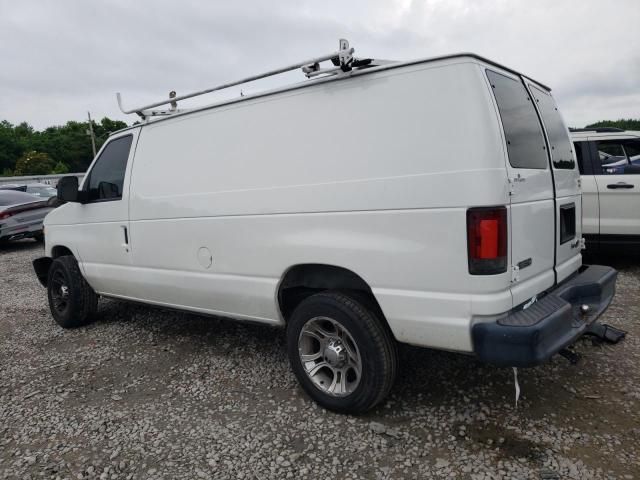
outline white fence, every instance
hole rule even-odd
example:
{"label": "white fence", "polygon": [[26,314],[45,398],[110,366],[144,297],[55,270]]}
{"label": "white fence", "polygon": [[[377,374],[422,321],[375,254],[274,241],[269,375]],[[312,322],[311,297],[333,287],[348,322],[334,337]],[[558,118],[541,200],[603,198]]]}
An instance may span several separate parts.
{"label": "white fence", "polygon": [[41,183],[50,185],[54,187],[57,186],[59,179],[65,176],[76,176],[81,181],[85,174],[83,173],[70,173],[68,174],[42,175],[28,176],[0,177],[0,186],[4,184],[14,184],[21,185],[33,183]]}

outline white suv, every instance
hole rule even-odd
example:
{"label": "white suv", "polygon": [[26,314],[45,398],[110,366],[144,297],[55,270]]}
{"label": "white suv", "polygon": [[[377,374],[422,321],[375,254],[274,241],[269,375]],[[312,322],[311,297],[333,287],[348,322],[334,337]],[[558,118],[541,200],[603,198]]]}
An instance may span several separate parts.
{"label": "white suv", "polygon": [[596,128],[594,129],[573,129],[571,133],[581,174],[583,197],[583,235],[587,241],[588,251],[596,253],[606,247],[613,247],[618,250],[638,252],[640,247],[640,132],[623,130],[614,128]]}
{"label": "white suv", "polygon": [[[75,327],[90,321],[99,295],[286,327],[288,353],[293,370],[305,391],[324,407],[345,412],[365,411],[384,400],[397,374],[397,342],[461,352],[503,366],[531,366],[545,361],[591,329],[614,295],[616,271],[606,266],[582,266],[579,175],[568,133],[547,87],[495,62],[470,54],[377,65],[367,59],[352,61],[346,48],[331,58],[336,67],[321,70],[316,59],[302,69],[312,80],[183,112],[175,106],[182,96],[134,109],[145,121],[113,134],[100,151],[79,188],[76,177],[62,178],[58,196],[68,202],[46,217],[46,256],[33,262],[38,276],[47,287],[52,315],[62,327]],[[154,114],[148,109],[168,102],[172,109]]]}

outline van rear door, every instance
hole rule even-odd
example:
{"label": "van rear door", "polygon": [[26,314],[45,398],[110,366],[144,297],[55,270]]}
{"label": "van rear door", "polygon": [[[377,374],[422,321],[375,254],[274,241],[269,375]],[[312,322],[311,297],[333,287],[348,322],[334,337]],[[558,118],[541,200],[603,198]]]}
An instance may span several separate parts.
{"label": "van rear door", "polygon": [[556,201],[556,226],[555,265],[557,276],[556,281],[560,282],[577,270],[582,263],[581,250],[582,229],[581,214],[582,210],[580,184],[580,176],[568,131],[559,112],[556,103],[551,94],[547,89],[527,80],[527,86],[533,97],[545,130],[552,168]]}
{"label": "van rear door", "polygon": [[493,92],[503,129],[507,158],[506,164],[510,191],[510,211],[511,291],[515,307],[537,294],[553,286],[555,281],[554,260],[554,237],[555,206],[552,177],[545,138],[534,103],[522,80],[519,76],[487,69],[486,74]]}

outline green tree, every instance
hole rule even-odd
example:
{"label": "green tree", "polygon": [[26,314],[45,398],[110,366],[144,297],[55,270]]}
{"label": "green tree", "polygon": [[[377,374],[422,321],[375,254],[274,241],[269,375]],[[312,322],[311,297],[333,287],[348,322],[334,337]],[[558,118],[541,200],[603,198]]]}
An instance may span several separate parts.
{"label": "green tree", "polygon": [[54,166],[54,162],[47,153],[34,151],[29,151],[19,158],[15,166],[14,174],[18,176],[23,175],[42,175],[49,174],[52,170]]}
{"label": "green tree", "polygon": [[62,162],[58,162],[53,169],[51,173],[56,174],[64,174],[69,173],[69,169],[67,165]]}
{"label": "green tree", "polygon": [[9,122],[3,120],[0,124],[0,169],[4,176],[6,171],[11,172],[14,167],[17,160],[25,150],[20,138],[16,134],[15,127]]}
{"label": "green tree", "polygon": [[619,128],[625,130],[640,130],[640,119],[620,119],[615,121],[611,120],[605,120],[594,123],[586,126],[585,128],[589,128],[610,127]]}
{"label": "green tree", "polygon": [[[107,139],[110,134],[117,131],[127,127],[127,124],[124,122],[103,117],[99,124],[93,123],[93,127],[94,133],[96,137],[96,148],[99,149],[104,143]],[[87,129],[88,127],[88,121],[87,123]]]}

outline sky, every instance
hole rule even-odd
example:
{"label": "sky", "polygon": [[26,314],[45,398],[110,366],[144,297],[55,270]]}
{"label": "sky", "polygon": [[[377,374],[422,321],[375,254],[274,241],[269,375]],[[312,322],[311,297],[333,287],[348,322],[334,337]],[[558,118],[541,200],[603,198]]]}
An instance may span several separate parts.
{"label": "sky", "polygon": [[[125,107],[138,106],[165,98],[171,89],[183,94],[335,51],[340,37],[348,39],[357,57],[409,60],[459,52],[473,52],[513,68],[551,87],[567,124],[578,127],[601,119],[640,118],[640,0],[535,0],[471,0],[267,1],[257,0],[213,1],[117,0],[105,1],[69,0],[0,0],[0,118],[15,123],[26,121],[38,129],[86,118],[88,110],[96,120],[106,116],[132,123],[137,117],[120,113],[114,95],[121,91]],[[305,79],[301,72],[293,72],[282,77],[243,87],[244,94]],[[180,106],[205,105],[221,98],[240,95],[239,86],[221,94],[214,94]]]}

